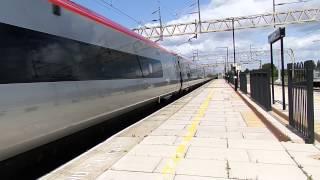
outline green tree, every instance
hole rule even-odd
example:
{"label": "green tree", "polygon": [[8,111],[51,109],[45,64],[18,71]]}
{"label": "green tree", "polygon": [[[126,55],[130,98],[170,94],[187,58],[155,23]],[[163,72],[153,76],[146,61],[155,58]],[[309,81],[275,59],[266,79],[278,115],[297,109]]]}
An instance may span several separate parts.
{"label": "green tree", "polygon": [[[263,70],[267,70],[269,73],[271,70],[271,63],[265,63],[267,64],[263,64],[262,67]],[[275,78],[278,74],[278,70],[276,66],[274,64],[273,67],[273,75]]]}
{"label": "green tree", "polygon": [[250,71],[247,67],[244,72],[245,72],[247,75]]}

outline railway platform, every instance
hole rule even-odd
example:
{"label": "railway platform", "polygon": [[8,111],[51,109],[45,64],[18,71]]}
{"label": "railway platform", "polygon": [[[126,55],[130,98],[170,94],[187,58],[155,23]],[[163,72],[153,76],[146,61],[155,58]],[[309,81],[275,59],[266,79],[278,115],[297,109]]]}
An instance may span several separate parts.
{"label": "railway platform", "polygon": [[129,179],[146,180],[192,180],[257,179],[261,180],[280,179],[301,180],[320,179],[320,151],[319,146],[288,141],[282,142],[274,132],[270,131],[264,120],[256,114],[240,96],[223,80],[216,80],[206,84],[176,101],[122,131],[78,157],[45,176],[41,178],[46,180],[57,179],[76,179],[125,180]]}

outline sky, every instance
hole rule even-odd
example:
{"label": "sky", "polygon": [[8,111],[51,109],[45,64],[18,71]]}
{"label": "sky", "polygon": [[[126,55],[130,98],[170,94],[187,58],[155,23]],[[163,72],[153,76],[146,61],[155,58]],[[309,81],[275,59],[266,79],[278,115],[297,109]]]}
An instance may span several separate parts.
{"label": "sky", "polygon": [[[158,23],[151,21],[159,18],[156,14],[151,14],[157,10],[160,4],[162,19],[165,24],[184,22],[190,22],[196,20],[198,15],[193,13],[197,11],[196,0],[72,0],[130,29],[143,25],[149,26]],[[166,48],[176,52],[186,57],[192,58],[193,52],[198,51],[200,63],[207,64],[212,64],[224,62],[226,58],[226,50],[218,47],[229,47],[230,54],[232,50],[232,32],[221,32],[217,33],[201,34],[198,38],[188,42],[192,35],[166,38],[158,43]],[[286,25],[286,36],[284,40],[285,56],[285,64],[293,61],[292,51],[296,62],[308,60],[316,60],[320,59],[320,40],[320,22],[306,24],[294,25]],[[272,12],[272,0],[200,0],[200,3],[202,20],[219,19],[229,17],[233,17],[251,15]],[[235,31],[236,49],[236,61],[243,62],[251,61],[242,65],[242,69],[248,68],[255,69],[259,67],[260,61],[264,64],[270,62],[270,54],[250,57],[247,52],[247,56],[241,56],[237,53],[245,51],[249,52],[251,46],[251,51],[260,50],[269,50],[269,45],[267,39],[268,35],[274,31],[273,27],[243,30]],[[320,7],[320,0],[310,0],[309,2],[303,3],[294,3],[276,7],[276,11],[285,11]],[[280,53],[275,50],[275,64],[279,65]],[[300,0],[276,0],[276,3],[296,2]],[[276,43],[274,49],[280,49],[280,43]],[[223,69],[223,65],[218,67],[218,71]],[[233,59],[228,60],[233,62]]]}

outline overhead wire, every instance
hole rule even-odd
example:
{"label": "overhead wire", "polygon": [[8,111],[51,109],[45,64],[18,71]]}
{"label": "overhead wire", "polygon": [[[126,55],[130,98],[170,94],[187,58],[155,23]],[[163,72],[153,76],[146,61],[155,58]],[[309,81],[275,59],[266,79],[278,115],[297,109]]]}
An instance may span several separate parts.
{"label": "overhead wire", "polygon": [[99,3],[99,1],[101,5],[108,8],[111,8],[118,12],[118,14],[122,15],[133,21],[139,25],[144,26],[142,23],[142,21],[140,21],[133,17],[128,14],[122,10],[115,6],[114,6],[112,2],[111,3],[106,1],[107,0],[94,0]]}

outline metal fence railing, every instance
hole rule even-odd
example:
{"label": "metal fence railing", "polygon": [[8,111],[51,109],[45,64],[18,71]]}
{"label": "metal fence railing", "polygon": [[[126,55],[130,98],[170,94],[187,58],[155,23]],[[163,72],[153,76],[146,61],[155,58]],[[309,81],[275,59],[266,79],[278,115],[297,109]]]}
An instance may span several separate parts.
{"label": "metal fence railing", "polygon": [[271,110],[271,100],[270,81],[270,73],[266,71],[262,70],[256,70],[250,72],[250,89],[251,97],[261,106],[266,110],[269,111]]}
{"label": "metal fence railing", "polygon": [[240,78],[240,90],[245,94],[247,94],[247,73],[241,72],[239,76]]}
{"label": "metal fence railing", "polygon": [[234,74],[230,72],[226,74],[226,78],[227,82],[233,84],[233,86],[235,82],[234,81]]}
{"label": "metal fence railing", "polygon": [[313,82],[313,70],[314,68],[313,61],[307,61],[303,63],[288,64],[288,86],[289,108],[289,121],[290,125],[298,131],[303,137],[307,143],[314,143],[314,115]]}

